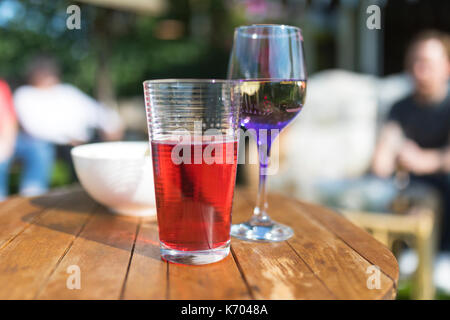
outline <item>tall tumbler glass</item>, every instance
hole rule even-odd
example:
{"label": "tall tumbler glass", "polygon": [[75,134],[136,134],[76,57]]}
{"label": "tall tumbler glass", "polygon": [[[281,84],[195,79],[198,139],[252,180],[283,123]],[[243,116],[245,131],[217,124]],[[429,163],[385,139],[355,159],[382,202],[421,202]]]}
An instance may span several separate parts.
{"label": "tall tumbler glass", "polygon": [[240,90],[238,82],[223,80],[206,80],[171,79],[144,81],[144,92],[150,141],[152,153],[161,256],[163,260],[184,264],[205,264],[218,261],[228,256],[230,241],[231,213],[237,166],[237,148],[239,133]]}

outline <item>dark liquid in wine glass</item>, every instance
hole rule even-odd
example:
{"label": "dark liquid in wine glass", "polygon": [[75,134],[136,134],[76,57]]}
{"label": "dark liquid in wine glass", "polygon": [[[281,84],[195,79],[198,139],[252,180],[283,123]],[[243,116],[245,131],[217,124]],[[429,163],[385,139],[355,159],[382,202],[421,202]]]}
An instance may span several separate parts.
{"label": "dark liquid in wine glass", "polygon": [[[258,143],[260,138],[259,129],[268,129],[267,137],[270,137],[270,129],[277,129],[280,131],[298,115],[303,108],[306,92],[306,80],[242,80],[242,91],[241,125],[247,129],[254,129],[256,132]],[[269,144],[276,137],[267,140]]]}

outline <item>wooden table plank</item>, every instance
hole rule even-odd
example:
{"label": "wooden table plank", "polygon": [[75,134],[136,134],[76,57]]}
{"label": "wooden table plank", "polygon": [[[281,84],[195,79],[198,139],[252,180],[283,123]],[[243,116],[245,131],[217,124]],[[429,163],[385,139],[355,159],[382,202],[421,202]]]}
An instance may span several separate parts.
{"label": "wooden table plank", "polygon": [[[268,243],[247,242],[232,238],[232,248],[236,259],[241,268],[250,287],[253,296],[257,299],[332,299],[336,297],[330,291],[311,270],[289,245],[288,242]],[[235,196],[233,221],[237,221],[241,222],[247,220],[253,211],[253,207],[249,203],[245,193],[240,193]]]}
{"label": "wooden table plank", "polygon": [[[321,206],[294,200],[289,203],[304,214],[320,223],[329,231],[333,233],[350,247],[372,264],[379,266],[381,271],[394,281],[396,286],[399,275],[398,263],[391,263],[396,260],[392,252],[384,245],[373,237],[366,231],[350,222],[347,218],[331,210]],[[285,198],[279,194],[273,193],[269,196],[271,201],[278,203],[285,203]]]}
{"label": "wooden table plank", "polygon": [[232,255],[230,255],[222,261],[208,265],[194,266],[188,266],[169,263],[169,299],[249,299],[250,297],[248,290],[240,274]]}
{"label": "wooden table plank", "polygon": [[[297,202],[304,212],[318,221],[330,231],[332,232],[348,245],[351,247],[372,264],[379,266],[381,270],[397,284],[397,280],[399,276],[399,271],[398,264],[391,262],[396,259],[390,250],[380,242],[373,237],[365,230],[355,225],[343,216],[335,214],[335,213],[320,206],[308,204],[307,206],[301,202]],[[313,208],[313,210],[308,210],[308,208]]]}
{"label": "wooden table plank", "polygon": [[[312,215],[317,206],[306,204],[302,206],[300,202],[288,199],[280,195],[269,194],[269,214],[275,220],[290,226],[295,230],[295,235],[287,241],[308,266],[333,293],[337,297],[341,299],[358,299],[363,297],[367,299],[380,298],[390,298],[395,295],[396,285],[391,278],[386,275],[381,268],[380,281],[381,289],[369,289],[367,285],[369,266],[374,264],[363,257],[361,254],[335,234],[321,224],[321,220],[310,219],[319,215],[319,213]],[[253,199],[257,196],[247,190],[240,191],[253,207]],[[372,245],[377,249],[384,252],[385,247],[380,243],[376,241]],[[339,216],[335,213],[323,208],[320,213],[326,211],[329,216]],[[391,263],[396,259],[391,255]],[[344,219],[344,224],[351,224]],[[237,222],[246,221],[242,219]],[[367,233],[366,237],[371,238]]]}
{"label": "wooden table plank", "polygon": [[[103,207],[99,207],[63,258],[38,297],[40,299],[116,299],[120,298],[130,260],[132,248],[135,241],[139,219],[121,216],[113,216]],[[66,282],[69,276],[67,270],[70,265],[77,265],[81,272],[81,289],[67,289]]]}
{"label": "wooden table plank", "polygon": [[[213,264],[200,266],[187,266],[165,263],[160,258],[156,221],[112,215],[103,207],[98,205],[78,188],[32,199],[18,197],[0,205],[0,221],[5,226],[0,232],[0,298],[9,299],[249,299],[375,299],[394,298],[398,276],[398,266],[392,254],[371,236],[330,210],[289,199],[280,195],[270,195],[269,200],[269,212],[273,218],[294,228],[295,236],[286,242],[276,243],[262,243],[248,242],[232,239],[232,254],[222,261]],[[237,189],[233,210],[233,222],[245,221],[250,217],[255,196],[247,191]],[[81,271],[81,290],[68,290],[66,283],[69,276],[66,269],[72,265],[78,265]],[[366,268],[376,263],[381,269],[380,277],[381,289],[368,289]]]}
{"label": "wooden table plank", "polygon": [[186,266],[174,264],[167,264],[160,259],[157,225],[155,221],[143,223],[136,244],[124,292],[124,299],[248,299],[250,296],[237,267],[231,255],[221,262],[203,266]]}
{"label": "wooden table plank", "polygon": [[56,206],[58,201],[61,202],[63,198],[55,197],[54,194],[70,194],[70,191],[62,190],[55,193],[55,192],[51,195],[43,196],[34,202],[32,201],[25,200],[21,197],[15,196],[4,202],[0,203],[0,249],[26,228],[30,226],[30,222],[37,217],[49,207]]}
{"label": "wooden table plank", "polygon": [[62,256],[73,241],[86,222],[91,212],[97,205],[83,192],[78,192],[69,197],[62,198],[57,207],[45,207],[48,203],[39,199],[31,199],[32,205],[44,207],[44,211],[37,219],[32,221],[29,227],[0,250],[0,299],[30,299],[34,298]]}
{"label": "wooden table plank", "polygon": [[[312,207],[301,207],[297,201],[287,201],[283,196],[271,195],[269,199],[270,214],[276,220],[292,227],[295,231],[295,236],[288,240],[291,245],[314,272],[338,298],[343,299],[370,299],[391,298],[395,293],[395,286],[390,278],[381,271],[380,275],[380,289],[368,289],[367,282],[370,275],[368,267],[374,265],[368,261],[357,251],[348,245],[318,221],[311,218],[306,212],[313,212]],[[375,248],[382,249],[383,245],[378,242]],[[296,215],[286,215],[286,212],[292,212]]]}
{"label": "wooden table plank", "polygon": [[161,260],[160,255],[158,231],[157,221],[145,220],[140,225],[137,239],[135,245],[134,252],[128,273],[127,279],[124,287],[123,296],[124,299],[168,299],[168,294],[167,272],[168,268],[167,263]]}

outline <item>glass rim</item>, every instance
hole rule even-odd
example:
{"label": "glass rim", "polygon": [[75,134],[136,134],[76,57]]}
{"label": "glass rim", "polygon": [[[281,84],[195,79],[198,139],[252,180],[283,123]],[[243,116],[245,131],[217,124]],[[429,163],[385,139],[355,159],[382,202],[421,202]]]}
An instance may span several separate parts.
{"label": "glass rim", "polygon": [[202,84],[219,84],[234,83],[239,81],[240,80],[228,79],[204,79],[184,78],[170,78],[166,79],[154,79],[142,81],[144,85],[155,84],[171,84],[176,83],[197,84],[195,83]]}
{"label": "glass rim", "polygon": [[282,24],[253,24],[249,25],[241,26],[235,28],[236,31],[244,30],[252,28],[259,28],[263,29],[265,28],[270,29],[281,28],[279,29],[293,30],[300,31],[298,32],[302,33],[302,29],[299,27],[290,25]]}

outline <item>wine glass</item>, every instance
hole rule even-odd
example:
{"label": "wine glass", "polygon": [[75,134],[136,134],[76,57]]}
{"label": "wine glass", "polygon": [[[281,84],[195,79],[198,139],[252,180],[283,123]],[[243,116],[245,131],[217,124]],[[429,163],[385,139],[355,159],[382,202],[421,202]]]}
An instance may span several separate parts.
{"label": "wine glass", "polygon": [[273,242],[286,240],[293,235],[293,231],[290,227],[273,221],[267,213],[268,205],[266,195],[266,183],[269,165],[271,145],[282,129],[293,120],[303,107],[306,91],[306,70],[304,62],[303,41],[300,28],[284,25],[252,25],[235,28],[233,47],[229,63],[228,78],[241,80],[242,105],[241,110],[241,126],[252,131],[257,143],[259,158],[259,184],[256,204],[251,219],[244,223],[232,225],[231,235],[244,240],[259,240]]}

